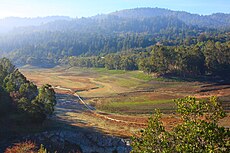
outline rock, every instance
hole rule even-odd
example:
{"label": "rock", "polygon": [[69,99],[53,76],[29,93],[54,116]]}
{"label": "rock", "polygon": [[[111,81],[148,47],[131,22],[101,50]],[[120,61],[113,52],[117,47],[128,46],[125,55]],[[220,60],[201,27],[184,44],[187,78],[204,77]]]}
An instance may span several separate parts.
{"label": "rock", "polygon": [[117,147],[117,153],[127,153],[131,152],[131,147]]}
{"label": "rock", "polygon": [[129,145],[129,141],[115,137],[110,136],[106,135],[96,132],[89,133],[78,131],[71,131],[67,130],[65,131],[59,130],[57,131],[47,131],[40,133],[24,137],[24,140],[31,140],[37,143],[38,144],[42,144],[50,151],[55,152],[53,151],[64,152],[69,152],[73,151],[76,152],[76,150],[85,153],[91,153],[95,152],[104,153],[128,153],[131,151],[131,147]]}

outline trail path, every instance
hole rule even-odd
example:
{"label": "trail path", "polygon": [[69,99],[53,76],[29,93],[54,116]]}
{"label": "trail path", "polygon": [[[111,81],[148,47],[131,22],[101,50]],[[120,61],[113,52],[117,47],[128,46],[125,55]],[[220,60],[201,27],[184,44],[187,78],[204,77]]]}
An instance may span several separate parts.
{"label": "trail path", "polygon": [[[147,124],[141,123],[128,121],[116,119],[109,117],[100,113],[96,112],[96,109],[93,107],[87,104],[76,92],[68,88],[60,87],[61,86],[57,86],[52,88],[60,90],[68,91],[74,96],[78,98],[78,102],[79,102],[84,105],[85,108],[96,117],[99,117],[106,120],[113,121],[115,122],[128,124],[139,125],[143,126]],[[77,107],[81,107],[80,105]],[[81,108],[80,109],[81,111]]]}

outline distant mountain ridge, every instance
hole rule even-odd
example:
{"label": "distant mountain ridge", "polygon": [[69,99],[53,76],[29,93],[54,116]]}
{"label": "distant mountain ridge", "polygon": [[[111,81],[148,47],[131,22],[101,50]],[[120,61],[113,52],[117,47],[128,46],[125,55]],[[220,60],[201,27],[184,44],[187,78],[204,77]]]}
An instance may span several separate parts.
{"label": "distant mountain ridge", "polygon": [[[14,64],[21,65],[33,63],[35,65],[54,65],[67,58],[73,56],[104,56],[111,53],[125,52],[134,49],[143,49],[158,44],[168,46],[175,46],[187,44],[192,45],[208,40],[210,38],[215,41],[220,39],[217,35],[230,32],[230,14],[226,14],[218,13],[210,15],[201,15],[178,11],[156,8],[137,8],[135,9],[123,10],[107,14],[98,15],[85,18],[54,17],[36,18],[8,18],[0,21],[0,31],[2,30],[6,34],[0,34],[0,57],[4,56],[8,57],[14,61]],[[222,43],[229,39],[229,35],[223,36]],[[5,29],[1,27],[2,25]]]}
{"label": "distant mountain ridge", "polygon": [[49,17],[44,17],[28,18],[13,17],[9,17],[2,19],[0,19],[0,33],[5,33],[10,31],[15,28],[22,27],[34,26],[38,26],[55,21],[60,20],[71,20],[71,18],[70,17],[62,16],[47,16]]}
{"label": "distant mountain ridge", "polygon": [[[41,29],[46,26],[47,27],[53,27],[53,29],[47,29],[50,30],[61,30],[65,29],[72,30],[77,28],[81,29],[84,28],[85,24],[90,24],[96,26],[95,24],[99,24],[104,21],[109,22],[110,19],[115,20],[128,20],[132,19],[141,20],[159,17],[168,18],[172,18],[175,20],[180,20],[189,26],[194,26],[212,28],[222,29],[226,28],[230,29],[230,14],[217,13],[210,15],[203,15],[193,14],[183,11],[173,11],[168,9],[158,8],[136,8],[132,9],[128,9],[114,12],[107,14],[98,15],[86,18],[75,19],[65,16],[50,16],[46,17],[28,18],[9,17],[4,19],[0,19],[0,33],[5,33],[10,31],[14,29],[26,27],[37,26],[43,26]],[[68,21],[67,23],[64,21]]]}
{"label": "distant mountain ridge", "polygon": [[216,28],[229,27],[230,25],[230,14],[221,13],[217,13],[210,15],[203,15],[193,14],[183,11],[173,11],[168,9],[156,8],[136,8],[132,9],[128,9],[110,13],[110,15],[118,16],[124,18],[147,18],[160,16],[169,17],[173,17],[177,18],[185,23],[189,25],[196,25],[202,27]]}

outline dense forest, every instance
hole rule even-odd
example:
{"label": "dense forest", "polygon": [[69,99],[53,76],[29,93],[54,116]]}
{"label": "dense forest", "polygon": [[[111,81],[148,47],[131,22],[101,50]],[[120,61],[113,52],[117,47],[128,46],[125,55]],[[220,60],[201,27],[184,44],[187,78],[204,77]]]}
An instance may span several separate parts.
{"label": "dense forest", "polygon": [[[2,58],[0,61],[0,122],[4,122],[6,120],[9,122],[17,122],[24,123],[30,121],[30,123],[39,123],[43,121],[47,116],[51,115],[54,110],[54,107],[56,103],[55,93],[53,89],[50,85],[44,85],[38,89],[36,85],[26,79],[25,76],[16,69],[14,65],[6,58]],[[14,121],[8,121],[12,119]],[[12,118],[12,116],[16,116]]]}
{"label": "dense forest", "polygon": [[157,45],[150,47],[142,49],[135,49],[128,52],[124,52],[113,54],[108,54],[103,57],[98,56],[92,57],[75,57],[73,56],[61,61],[65,63],[69,63],[71,66],[88,67],[104,67],[108,69],[133,70],[141,70],[147,73],[151,73],[154,72],[160,74],[171,73],[181,75],[187,75],[191,76],[208,74],[213,75],[225,77],[229,76],[230,68],[230,41],[222,43],[209,40],[205,42],[200,42],[196,44],[188,46],[184,45],[176,46],[169,46]]}
{"label": "dense forest", "polygon": [[104,67],[110,69],[137,70],[142,70],[148,73],[155,72],[160,74],[171,73],[182,75],[216,75],[225,76],[229,75],[230,69],[229,63],[230,59],[229,51],[230,41],[230,14],[216,14],[204,16],[190,13],[157,8],[136,8],[138,9],[125,10],[112,13],[105,15],[99,15],[87,18],[73,19],[62,17],[51,18],[49,23],[46,17],[42,25],[40,21],[33,24],[26,24],[27,27],[19,27],[6,34],[1,34],[0,41],[0,48],[1,56],[7,56],[17,65],[21,66],[27,64],[45,67],[50,67],[61,64],[68,64],[72,66],[93,67]]}

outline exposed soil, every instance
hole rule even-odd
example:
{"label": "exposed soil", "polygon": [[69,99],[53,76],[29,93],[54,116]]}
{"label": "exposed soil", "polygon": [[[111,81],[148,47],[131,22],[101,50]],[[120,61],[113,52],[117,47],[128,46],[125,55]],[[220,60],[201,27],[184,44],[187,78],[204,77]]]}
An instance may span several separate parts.
{"label": "exposed soil", "polygon": [[[171,82],[157,81],[153,80],[145,83],[144,82],[135,87],[131,87],[119,86],[112,81],[116,81],[116,77],[106,77],[105,79],[97,80],[100,75],[96,72],[89,73],[85,72],[75,72],[60,70],[61,69],[54,70],[47,69],[37,72],[37,71],[23,70],[23,74],[29,79],[38,85],[46,83],[52,84],[54,86],[61,86],[72,90],[73,91],[78,91],[79,96],[83,96],[83,100],[95,106],[109,102],[124,101],[130,100],[136,101],[134,100],[140,101],[141,99],[150,100],[174,99],[184,97],[190,95],[199,98],[206,98],[212,96],[218,96],[223,101],[223,105],[226,111],[230,111],[230,84],[195,82]],[[79,103],[79,99],[73,96],[71,91],[65,90],[55,89],[58,94],[63,95],[62,100],[59,99],[55,113],[56,113],[55,119],[63,121],[75,126],[93,127],[108,134],[125,137],[133,135],[133,133],[146,126],[149,115],[141,115],[139,114],[153,113],[151,112],[141,111],[136,115],[136,110],[124,110],[123,113],[129,115],[122,115],[100,112],[91,112],[83,105]],[[165,109],[164,113],[168,114],[163,116],[162,120],[168,130],[170,129],[179,122],[179,118],[173,115],[171,110],[176,107],[173,103],[165,103],[160,104],[155,104],[154,107],[159,108],[170,108],[169,110]],[[229,116],[228,117],[220,121],[220,125],[230,127]]]}

